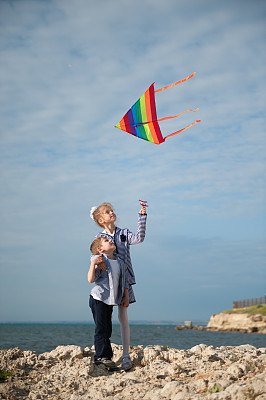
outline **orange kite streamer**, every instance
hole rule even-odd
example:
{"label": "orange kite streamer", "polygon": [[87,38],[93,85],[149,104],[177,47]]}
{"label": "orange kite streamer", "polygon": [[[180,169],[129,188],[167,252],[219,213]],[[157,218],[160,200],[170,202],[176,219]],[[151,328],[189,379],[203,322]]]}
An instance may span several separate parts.
{"label": "orange kite streamer", "polygon": [[154,82],[149,88],[130,109],[116,126],[116,127],[137,137],[151,142],[156,144],[160,144],[165,141],[166,138],[177,134],[187,129],[198,122],[202,122],[199,120],[196,121],[182,129],[167,136],[163,137],[158,122],[177,117],[189,111],[195,112],[199,109],[193,110],[189,109],[174,116],[158,119],[157,116],[155,100],[155,93],[168,89],[176,85],[186,81],[194,76],[195,72],[186,78],[174,83],[169,86],[156,90],[154,90]]}

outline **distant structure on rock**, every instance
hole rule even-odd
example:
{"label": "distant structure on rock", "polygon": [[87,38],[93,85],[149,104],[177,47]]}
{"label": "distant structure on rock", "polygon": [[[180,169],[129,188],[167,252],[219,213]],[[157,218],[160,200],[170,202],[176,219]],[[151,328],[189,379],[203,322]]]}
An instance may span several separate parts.
{"label": "distant structure on rock", "polygon": [[239,308],[243,308],[257,305],[266,304],[266,295],[264,296],[259,298],[255,298],[238,301],[234,301],[233,304],[233,308],[235,309]]}

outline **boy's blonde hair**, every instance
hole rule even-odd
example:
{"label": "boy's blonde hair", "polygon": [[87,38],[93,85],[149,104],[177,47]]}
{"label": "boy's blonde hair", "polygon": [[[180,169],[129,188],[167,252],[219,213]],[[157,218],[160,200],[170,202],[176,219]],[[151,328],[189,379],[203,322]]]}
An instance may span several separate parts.
{"label": "boy's blonde hair", "polygon": [[92,213],[93,219],[98,226],[103,227],[105,227],[99,222],[99,218],[100,220],[104,208],[111,209],[113,210],[114,209],[111,203],[105,202],[96,208],[96,210]]}
{"label": "boy's blonde hair", "polygon": [[100,255],[100,254],[98,250],[99,247],[101,247],[103,237],[99,237],[95,239],[94,239],[92,243],[91,244],[90,249],[93,255]]}

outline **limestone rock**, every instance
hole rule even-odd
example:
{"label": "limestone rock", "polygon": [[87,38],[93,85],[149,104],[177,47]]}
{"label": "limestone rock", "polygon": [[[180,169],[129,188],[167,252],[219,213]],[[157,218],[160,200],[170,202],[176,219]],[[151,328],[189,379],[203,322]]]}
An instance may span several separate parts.
{"label": "limestone rock", "polygon": [[259,314],[232,313],[231,313],[224,312],[212,315],[208,324],[207,325],[207,330],[230,331],[235,331],[252,333],[253,332],[262,333],[266,334],[266,316]]}
{"label": "limestone rock", "polygon": [[[82,348],[78,346],[59,346],[52,351],[38,356],[35,352],[24,352],[17,348],[13,349],[0,351],[0,368],[13,370],[14,375],[10,377],[0,385],[0,398],[7,399],[36,400],[40,399],[53,400],[138,400],[142,399],[149,400],[249,400],[253,398],[260,400],[266,399],[266,375],[265,364],[266,348],[257,349],[253,346],[248,345],[235,347],[231,346],[214,347],[200,344],[188,350],[181,350],[160,346],[137,346],[130,349],[134,367],[129,371],[108,372],[102,365],[96,366],[93,362],[93,348]],[[122,347],[113,343],[114,361],[121,364]]]}
{"label": "limestone rock", "polygon": [[39,357],[40,360],[50,359],[67,360],[72,360],[76,358],[82,359],[84,351],[81,347],[72,345],[67,345],[69,346],[59,346],[55,349],[50,352],[41,354]]}

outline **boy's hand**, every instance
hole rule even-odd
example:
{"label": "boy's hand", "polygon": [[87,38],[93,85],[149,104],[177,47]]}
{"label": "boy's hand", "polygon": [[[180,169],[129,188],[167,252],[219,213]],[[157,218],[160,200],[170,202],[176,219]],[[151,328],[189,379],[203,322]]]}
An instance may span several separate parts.
{"label": "boy's hand", "polygon": [[129,305],[129,298],[128,289],[125,289],[123,297],[121,302],[120,305],[124,307],[128,307]]}
{"label": "boy's hand", "polygon": [[140,211],[139,213],[143,215],[146,214],[146,207],[143,206]]}
{"label": "boy's hand", "polygon": [[106,270],[107,268],[106,269],[106,264],[104,258],[101,256],[100,256],[94,259],[95,266],[96,264],[98,268],[98,269],[102,270]]}

